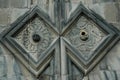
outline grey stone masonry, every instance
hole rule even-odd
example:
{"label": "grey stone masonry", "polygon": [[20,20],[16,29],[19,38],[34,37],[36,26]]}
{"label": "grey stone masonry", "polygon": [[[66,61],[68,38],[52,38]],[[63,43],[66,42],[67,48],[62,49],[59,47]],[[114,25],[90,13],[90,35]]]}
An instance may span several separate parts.
{"label": "grey stone masonry", "polygon": [[10,2],[9,1],[11,0],[0,0],[0,8],[8,8],[10,6]]}
{"label": "grey stone masonry", "polygon": [[[32,40],[32,36],[28,39],[26,35],[24,38],[22,34],[27,35],[30,29],[31,30],[35,30],[30,27],[29,26],[34,24],[35,25],[34,21],[31,20],[29,24],[23,26],[28,26],[28,30],[26,29],[25,28],[23,33],[19,34],[18,33],[22,31],[23,24],[17,31],[17,28],[13,29],[14,28],[10,28],[10,31],[3,36],[5,39],[2,39],[3,41],[0,40],[0,80],[115,80],[120,80],[120,40],[116,39],[115,44],[112,48],[107,48],[111,50],[106,52],[109,52],[103,57],[101,59],[98,64],[96,64],[94,68],[91,71],[91,72],[86,75],[85,76],[81,69],[78,69],[78,64],[73,62],[78,61],[77,60],[77,58],[70,61],[69,57],[74,58],[70,55],[72,55],[72,51],[69,51],[67,47],[65,47],[69,45],[68,44],[62,45],[66,42],[60,40],[56,41],[57,45],[54,45],[52,49],[50,49],[50,53],[53,53],[48,56],[49,60],[48,59],[49,65],[46,60],[46,62],[44,62],[44,66],[42,68],[41,65],[36,68],[36,72],[32,69],[31,68],[30,62],[31,60],[30,56],[26,55],[27,56],[25,60],[23,60],[24,56],[20,56],[20,60],[18,60],[20,51],[16,49],[20,47],[18,46],[15,50],[13,45],[12,43],[12,47],[7,43],[7,38],[9,38],[10,36],[9,43],[16,35],[17,33],[18,37],[18,38],[22,36],[21,43],[16,44],[22,44],[22,39],[27,41],[23,43],[26,45],[35,45],[36,47],[36,43],[34,44],[29,44],[27,40],[31,39],[30,40],[30,42],[34,42]],[[64,25],[64,23],[62,23],[62,19],[64,22],[64,16],[67,16],[67,18],[65,17],[66,23],[68,18],[69,20],[71,16],[71,14],[75,14],[76,9],[78,6],[80,2],[91,12],[92,15],[92,11],[100,15],[105,21],[109,23],[107,24],[114,25],[115,29],[111,25],[110,29],[115,31],[119,33],[120,27],[120,0],[0,0],[0,31],[0,35],[2,35],[1,33],[4,33],[4,31],[8,31],[11,24],[18,20],[19,21],[24,13],[31,11],[32,13],[32,10],[37,4],[40,9],[41,12],[43,10],[44,13],[41,13],[45,15],[47,14],[48,15],[44,17],[49,19],[48,20],[46,19],[45,22],[50,22],[47,25],[46,23],[44,28],[44,24],[40,26],[43,27],[43,32],[48,31],[46,28],[47,28],[52,32],[53,30],[55,37],[62,36],[61,40],[64,36],[63,35],[68,33],[70,29],[74,27],[66,28],[63,26],[64,30],[62,31],[68,31],[63,34],[58,35],[59,31],[56,29],[62,26],[58,24],[62,24]],[[16,30],[14,37],[7,34],[11,31],[12,31]],[[65,7],[63,8],[61,9],[60,3],[56,4],[55,3],[62,1],[65,3],[62,7]],[[38,78],[40,71],[42,73],[46,75],[46,78],[44,78],[44,75],[42,77]],[[54,28],[52,31],[50,23],[53,23],[52,26],[57,25],[57,27],[56,26],[54,31]],[[74,39],[76,40],[77,35],[79,38],[79,34],[74,36],[74,38],[69,38],[75,42]],[[41,22],[36,22],[42,24],[44,20],[41,18]],[[25,62],[26,59],[28,60],[28,64],[23,63],[21,62]],[[36,64],[32,62],[31,63],[33,68],[37,67],[32,64]],[[62,64],[54,66],[54,64],[58,63],[59,62]],[[46,40],[40,39],[46,42],[43,43],[48,44],[47,40]],[[37,79],[35,75],[33,75],[32,70],[37,75]],[[13,41],[17,43],[17,39],[16,37]],[[98,37],[95,33],[96,38],[93,40],[97,40]],[[46,68],[46,71],[41,71],[43,68]],[[55,46],[56,50],[51,51]],[[62,17],[61,13],[66,13]],[[36,28],[36,31],[40,32],[40,30]],[[40,35],[40,37],[45,37],[45,35]],[[53,56],[53,58],[49,58],[49,56]],[[102,32],[102,28],[97,27],[101,30]],[[47,37],[48,36],[50,35],[45,33]],[[20,24],[26,23],[24,21]],[[96,30],[93,31],[97,31],[96,25],[95,27]],[[112,42],[112,38],[110,42],[110,45]],[[75,76],[73,79],[70,78],[74,76]],[[61,22],[57,23],[57,20]],[[45,39],[49,39],[48,42],[51,39],[47,38]],[[38,48],[33,46],[32,48]],[[30,16],[26,17],[29,19]],[[59,14],[57,12],[57,8],[59,13]],[[15,25],[19,26],[17,23]],[[64,61],[60,61],[58,60],[63,60]],[[62,75],[62,78],[59,76]],[[75,77],[78,76],[78,79]],[[38,11],[40,10],[36,10],[36,12]],[[35,18],[37,20],[36,15]],[[95,21],[97,22],[97,18]],[[77,27],[78,33],[79,31]],[[34,31],[32,32],[30,33],[34,33]],[[73,33],[76,31],[72,31]],[[10,49],[6,46],[10,47]],[[23,50],[23,54],[25,53]],[[12,53],[14,52],[14,56]],[[37,69],[39,72],[37,73]],[[51,78],[55,77],[55,79]],[[66,77],[70,77],[69,79]],[[41,15],[41,14],[40,12],[39,15]],[[61,16],[56,17],[59,15]],[[4,36],[9,35],[6,37]],[[37,57],[39,56],[34,55]],[[96,49],[95,52],[97,52]],[[44,59],[47,60],[47,58]],[[41,69],[38,69],[41,67]],[[29,70],[30,68],[31,72]],[[43,17],[45,16],[40,16]],[[102,42],[102,37],[101,40]],[[83,42],[85,41],[80,41]],[[6,45],[3,44],[5,43]],[[22,52],[23,48],[21,51]],[[62,54],[59,53],[61,52]],[[44,55],[46,54],[41,54]],[[68,56],[67,58],[65,57]],[[44,57],[39,57],[42,58]],[[52,75],[55,74],[54,76]]]}

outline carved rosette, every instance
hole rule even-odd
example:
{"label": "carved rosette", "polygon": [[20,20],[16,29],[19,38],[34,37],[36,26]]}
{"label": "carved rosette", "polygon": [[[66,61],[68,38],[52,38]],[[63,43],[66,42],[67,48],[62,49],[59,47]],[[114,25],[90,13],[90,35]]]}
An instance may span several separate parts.
{"label": "carved rosette", "polygon": [[14,38],[19,45],[21,45],[28,53],[36,62],[41,54],[42,53],[49,47],[55,37],[55,36],[52,31],[48,28],[47,27],[48,25],[43,22],[43,21],[36,17],[35,19],[34,17],[34,19],[29,22],[31,23],[26,24],[24,29],[18,34],[14,37]]}
{"label": "carved rosette", "polygon": [[85,60],[89,59],[93,54],[93,52],[102,41],[104,39],[106,35],[106,33],[102,31],[102,30],[97,27],[99,26],[95,24],[92,20],[88,19],[84,16],[83,16],[76,22],[78,23],[72,26],[74,26],[65,36],[66,39],[69,40],[70,43],[79,51],[83,58],[84,56]]}

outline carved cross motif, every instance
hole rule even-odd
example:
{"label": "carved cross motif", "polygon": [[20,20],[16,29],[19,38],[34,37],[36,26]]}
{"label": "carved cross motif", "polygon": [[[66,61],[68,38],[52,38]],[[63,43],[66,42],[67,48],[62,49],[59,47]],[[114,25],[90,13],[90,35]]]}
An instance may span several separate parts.
{"label": "carved cross motif", "polygon": [[[114,27],[110,25],[97,14],[94,12],[87,9],[81,4],[80,4],[74,12],[70,15],[69,19],[66,19],[65,5],[64,0],[55,0],[55,8],[54,12],[55,16],[55,22],[52,22],[52,21],[49,15],[42,10],[39,6],[36,6],[31,10],[27,12],[22,16],[16,20],[13,24],[11,24],[9,29],[2,33],[1,37],[1,41],[26,68],[37,77],[39,77],[46,68],[46,67],[51,66],[50,69],[51,70],[50,75],[54,76],[56,80],[67,80],[71,78],[71,75],[75,77],[77,79],[81,79],[83,76],[88,74],[93,68],[103,57],[116,42],[118,41],[119,37],[119,31]],[[75,75],[72,75],[73,72],[71,70],[73,69],[78,70],[79,76]],[[69,67],[71,66],[75,68],[73,68]]]}

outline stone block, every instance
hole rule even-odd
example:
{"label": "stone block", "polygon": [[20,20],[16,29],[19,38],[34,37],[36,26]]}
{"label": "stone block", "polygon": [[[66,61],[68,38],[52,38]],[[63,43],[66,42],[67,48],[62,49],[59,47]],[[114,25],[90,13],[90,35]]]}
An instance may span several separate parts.
{"label": "stone block", "polygon": [[92,5],[90,5],[90,8],[94,11],[100,15],[110,23],[113,23],[120,22],[120,15],[119,17],[120,13],[120,3],[116,2],[110,2],[108,3],[99,3]]}
{"label": "stone block", "polygon": [[5,73],[6,69],[5,70],[6,65],[5,67],[5,61],[4,56],[0,56],[0,77],[2,77],[6,75]]}
{"label": "stone block", "polygon": [[25,12],[29,10],[30,9],[23,9],[13,8],[11,14],[11,19],[10,23],[13,23],[18,17],[22,16]]}
{"label": "stone block", "polygon": [[0,0],[0,8],[7,8],[11,5],[9,5],[9,0]]}
{"label": "stone block", "polygon": [[10,77],[7,77],[8,80],[25,80],[23,77],[19,76],[14,76]]}
{"label": "stone block", "polygon": [[117,0],[93,0],[93,4],[100,3],[112,2],[115,2]]}
{"label": "stone block", "polygon": [[120,71],[120,53],[119,55],[120,51],[120,40],[110,51],[109,53],[108,51],[108,53],[104,59],[106,59],[102,61],[102,63],[106,63],[104,64],[106,65],[108,70],[113,70]]}
{"label": "stone block", "polygon": [[116,22],[118,23],[110,23],[113,25],[118,29],[120,30],[120,22]]}
{"label": "stone block", "polygon": [[10,0],[10,4],[12,8],[23,8],[28,7],[28,2],[27,1],[29,0]]}
{"label": "stone block", "polygon": [[90,5],[90,8],[95,12],[101,16],[101,17],[105,19],[104,10],[104,4],[93,4],[95,5]]}
{"label": "stone block", "polygon": [[[110,22],[118,22],[118,21],[120,18],[120,10],[119,12],[120,7],[118,6],[116,6],[116,3],[108,3],[104,5],[104,12],[105,18],[108,22],[112,23]],[[118,4],[119,5],[120,5],[120,3]],[[119,9],[117,8],[119,7]]]}
{"label": "stone block", "polygon": [[0,9],[0,25],[7,25],[9,22],[9,16],[10,10],[8,9]]}

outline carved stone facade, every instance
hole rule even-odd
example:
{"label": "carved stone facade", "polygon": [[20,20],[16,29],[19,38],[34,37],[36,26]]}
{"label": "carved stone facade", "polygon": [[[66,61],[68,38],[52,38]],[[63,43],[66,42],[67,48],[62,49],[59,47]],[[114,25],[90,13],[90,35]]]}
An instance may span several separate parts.
{"label": "carved stone facade", "polygon": [[0,2],[0,42],[0,80],[120,80],[120,65],[119,61],[120,55],[120,42],[119,44],[120,36],[120,30],[119,32],[120,23],[119,25],[120,19],[119,15],[120,11],[120,0],[20,0],[22,1],[16,0],[5,0]]}
{"label": "carved stone facade", "polygon": [[71,27],[74,29],[72,29],[65,35],[66,39],[68,39],[71,43],[81,54],[85,59],[86,60],[90,58],[90,56],[93,56],[93,53],[95,49],[105,38],[105,37],[107,34],[103,32],[99,29],[98,25],[95,24],[92,20],[88,20],[86,17],[82,16],[75,25],[72,25],[75,27]]}
{"label": "carved stone facade", "polygon": [[[31,21],[30,19],[30,23],[26,24],[25,23],[25,28],[20,32],[16,35],[12,35],[15,36],[12,38],[16,40],[15,41],[19,43],[19,45],[20,45],[25,49],[27,53],[29,53],[30,56],[37,62],[37,61],[39,57],[50,45],[55,38],[55,34],[48,28],[50,27],[47,27],[48,25],[37,17],[36,17]],[[39,40],[36,40],[37,39]]]}

